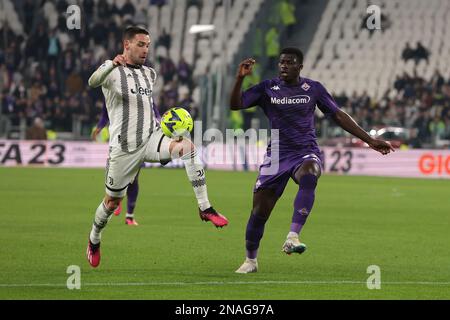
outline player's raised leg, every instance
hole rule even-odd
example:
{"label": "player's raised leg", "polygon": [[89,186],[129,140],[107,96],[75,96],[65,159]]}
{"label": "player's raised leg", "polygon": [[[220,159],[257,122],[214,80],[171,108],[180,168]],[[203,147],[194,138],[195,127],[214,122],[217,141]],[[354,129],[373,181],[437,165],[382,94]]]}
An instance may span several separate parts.
{"label": "player's raised leg", "polygon": [[294,175],[296,181],[299,185],[299,189],[294,202],[294,209],[290,231],[285,242],[282,247],[282,251],[288,254],[297,253],[301,254],[306,250],[307,246],[299,241],[299,235],[313,207],[315,196],[315,191],[318,180],[321,174],[320,164],[315,160],[307,160],[298,168]]}
{"label": "player's raised leg", "polygon": [[136,206],[136,203],[139,191],[138,174],[132,184],[130,184],[127,190],[127,211],[126,215],[125,224],[132,226],[138,226],[138,224],[134,216],[134,210]]}
{"label": "player's raised leg", "polygon": [[217,227],[225,227],[228,223],[227,218],[216,211],[211,205],[209,201],[207,192],[206,175],[205,170],[195,147],[189,139],[184,138],[180,141],[171,140],[169,150],[172,159],[180,158],[183,161],[188,178],[192,185],[198,204],[200,218],[205,221],[210,221]]}
{"label": "player's raised leg", "polygon": [[274,189],[262,189],[254,192],[253,203],[253,208],[248,221],[246,231],[246,259],[239,269],[236,270],[236,273],[250,273],[257,272],[258,266],[257,257],[259,245],[264,233],[265,225],[278,199],[279,198]]}
{"label": "player's raised leg", "polygon": [[89,262],[92,267],[97,267],[100,263],[100,256],[101,258],[100,250],[101,232],[106,226],[112,215],[114,211],[118,206],[122,198],[114,198],[108,195],[106,195],[102,202],[96,210],[91,232],[90,232],[87,250],[87,258]]}

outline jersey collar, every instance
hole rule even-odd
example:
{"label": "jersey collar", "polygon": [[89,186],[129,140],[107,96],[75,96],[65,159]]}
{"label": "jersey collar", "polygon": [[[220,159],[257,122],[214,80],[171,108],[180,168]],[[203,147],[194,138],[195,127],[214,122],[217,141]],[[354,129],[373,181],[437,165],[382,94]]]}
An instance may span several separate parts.
{"label": "jersey collar", "polygon": [[277,79],[279,83],[283,86],[288,87],[294,87],[301,86],[303,81],[305,80],[301,77],[299,77],[299,83],[297,84],[288,84],[286,83],[278,77]]}
{"label": "jersey collar", "polygon": [[141,67],[142,66],[129,64],[127,62],[126,66],[130,68],[136,69],[140,69]]}

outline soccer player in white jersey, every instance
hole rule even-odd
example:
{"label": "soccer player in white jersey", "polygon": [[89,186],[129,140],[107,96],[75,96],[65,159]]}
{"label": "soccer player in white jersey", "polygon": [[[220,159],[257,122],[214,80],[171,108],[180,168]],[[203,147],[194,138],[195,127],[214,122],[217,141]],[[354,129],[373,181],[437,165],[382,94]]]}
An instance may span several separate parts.
{"label": "soccer player in white jersey", "polygon": [[110,133],[109,154],[105,176],[106,194],[96,211],[92,229],[89,236],[87,251],[87,259],[92,267],[97,267],[100,262],[100,248],[101,232],[124,197],[128,186],[134,179],[144,161],[166,163],[172,159],[181,158],[184,163],[188,178],[192,184],[198,204],[200,218],[205,221],[210,221],[217,227],[222,227],[228,225],[228,220],[222,215],[214,210],[208,199],[204,168],[192,142],[187,139],[175,140],[166,137],[162,132],[153,110],[153,89],[156,78],[156,72],[151,68],[144,66],[148,53],[150,42],[149,32],[139,27],[128,27],[123,33],[123,41],[124,51],[112,60],[108,60],[93,73],[89,80],[89,86],[93,88],[102,86],[102,91],[105,97],[108,114],[110,120],[109,129]]}

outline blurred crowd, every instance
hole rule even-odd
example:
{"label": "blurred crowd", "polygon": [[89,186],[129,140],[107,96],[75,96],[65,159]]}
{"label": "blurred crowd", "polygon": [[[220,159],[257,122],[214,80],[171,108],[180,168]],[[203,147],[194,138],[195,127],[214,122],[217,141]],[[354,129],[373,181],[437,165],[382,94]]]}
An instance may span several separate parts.
{"label": "blurred crowd", "polygon": [[[147,25],[148,19],[141,11],[137,11],[131,1],[127,0],[121,9],[105,0],[84,0],[81,7],[83,19],[81,30],[68,30],[65,17],[60,14],[56,28],[50,29],[47,16],[49,1],[24,0],[16,5],[24,31],[23,35],[15,34],[8,24],[4,24],[0,31],[2,38],[0,49],[0,114],[3,120],[8,119],[9,127],[17,127],[25,119],[27,128],[31,126],[36,118],[40,118],[47,129],[57,132],[71,132],[77,124],[80,135],[87,137],[99,118],[104,101],[100,88],[90,89],[87,85],[87,80],[95,69],[107,59],[112,59],[122,51],[121,37],[124,26],[136,24]],[[159,95],[154,99],[161,114],[168,108],[176,105],[188,108],[194,117],[199,113],[192,98],[194,83],[192,76],[192,67],[182,58],[178,61],[172,61],[169,55],[149,57],[148,65],[156,68],[159,76]],[[163,30],[160,39],[152,39],[155,47],[153,52],[158,52],[158,47],[163,46],[168,51],[171,45],[170,35]],[[56,7],[56,12],[65,12],[69,4],[64,0],[53,1]],[[148,0],[150,5],[163,6],[167,0]],[[181,86],[186,90],[178,90]]]}

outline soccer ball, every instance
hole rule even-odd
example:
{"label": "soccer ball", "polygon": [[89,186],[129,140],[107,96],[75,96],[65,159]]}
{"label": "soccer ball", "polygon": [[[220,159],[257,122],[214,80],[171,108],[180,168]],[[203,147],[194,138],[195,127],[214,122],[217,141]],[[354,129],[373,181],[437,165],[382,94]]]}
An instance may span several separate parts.
{"label": "soccer ball", "polygon": [[174,138],[186,136],[192,131],[193,127],[193,120],[191,116],[188,111],[182,108],[176,107],[170,109],[164,113],[161,119],[161,127],[164,134],[170,138]]}

